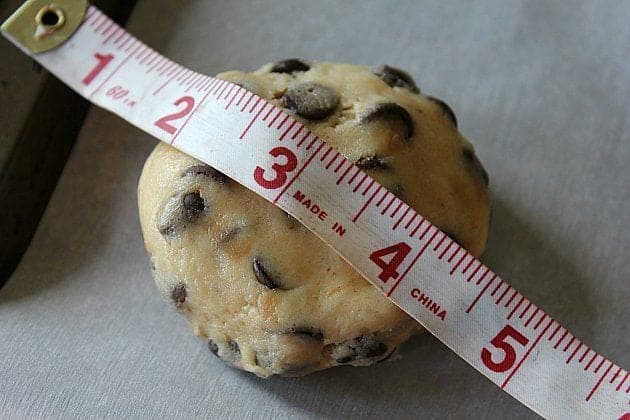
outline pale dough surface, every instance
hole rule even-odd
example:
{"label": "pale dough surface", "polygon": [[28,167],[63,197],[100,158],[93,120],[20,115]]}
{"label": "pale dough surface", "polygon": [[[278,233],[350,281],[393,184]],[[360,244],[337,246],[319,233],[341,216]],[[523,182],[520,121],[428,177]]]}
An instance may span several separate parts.
{"label": "pale dough surface", "polygon": [[[260,197],[198,161],[161,143],[147,159],[139,184],[139,213],[146,245],[151,258],[154,277],[163,296],[185,315],[196,335],[208,340],[210,350],[228,363],[261,376],[303,374],[341,364],[367,365],[389,358],[399,345],[422,328],[383,296],[325,244],[294,219]],[[418,94],[412,82],[406,83],[407,75],[389,67],[377,69],[351,65],[287,61],[264,66],[253,73],[229,72],[217,76],[240,84],[297,116],[305,125],[476,255],[485,247],[490,212],[485,173],[470,144],[456,129],[456,119],[449,107],[438,100]]]}

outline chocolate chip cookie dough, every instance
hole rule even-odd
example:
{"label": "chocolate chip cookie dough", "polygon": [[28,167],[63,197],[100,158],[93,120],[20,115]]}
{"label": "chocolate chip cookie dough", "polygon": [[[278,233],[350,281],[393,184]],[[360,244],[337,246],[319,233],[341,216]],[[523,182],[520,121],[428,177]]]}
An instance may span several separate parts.
{"label": "chocolate chip cookie dough", "polygon": [[[162,143],[157,146],[145,164],[138,188],[140,219],[154,277],[161,293],[185,316],[197,336],[204,338],[210,351],[229,364],[265,377],[274,374],[296,376],[338,365],[369,365],[389,358],[409,336],[420,331],[422,327],[397,308],[314,235],[292,217],[214,169]],[[252,73],[230,71],[216,77],[237,83],[283,108],[475,255],[484,250],[489,220],[488,177],[469,142],[458,133],[456,116],[445,102],[422,94],[409,74],[389,66],[375,68],[291,59],[267,65]]]}

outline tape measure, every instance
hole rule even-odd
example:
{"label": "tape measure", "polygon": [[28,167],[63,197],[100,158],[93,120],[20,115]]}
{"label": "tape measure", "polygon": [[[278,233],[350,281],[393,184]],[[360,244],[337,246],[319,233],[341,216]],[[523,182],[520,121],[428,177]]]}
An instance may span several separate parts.
{"label": "tape measure", "polygon": [[[122,29],[96,8],[81,0],[58,1],[30,0],[3,24],[1,31],[21,49],[91,102],[111,111],[164,142],[212,166],[299,219],[308,228],[322,239],[387,297],[498,386],[541,415],[550,418],[613,418],[630,420],[630,373],[591,349],[451,239],[319,138],[285,111],[237,85],[191,71],[159,54]],[[306,196],[322,210],[314,214],[300,202]]]}

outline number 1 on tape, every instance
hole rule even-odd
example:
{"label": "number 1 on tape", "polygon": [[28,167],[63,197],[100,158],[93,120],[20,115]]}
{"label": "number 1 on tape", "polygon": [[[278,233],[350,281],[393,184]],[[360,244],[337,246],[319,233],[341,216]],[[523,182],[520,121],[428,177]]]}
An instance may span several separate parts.
{"label": "number 1 on tape", "polygon": [[[3,34],[80,94],[163,141],[211,165],[299,219],[384,294],[494,383],[543,416],[555,418],[630,418],[629,402],[630,384],[629,373],[584,344],[415,211],[360,170],[296,120],[266,100],[234,84],[196,73],[168,60],[124,31],[96,8],[77,0],[54,6],[42,0],[30,0],[2,26]],[[46,26],[45,13],[53,13],[64,18],[66,23]]]}

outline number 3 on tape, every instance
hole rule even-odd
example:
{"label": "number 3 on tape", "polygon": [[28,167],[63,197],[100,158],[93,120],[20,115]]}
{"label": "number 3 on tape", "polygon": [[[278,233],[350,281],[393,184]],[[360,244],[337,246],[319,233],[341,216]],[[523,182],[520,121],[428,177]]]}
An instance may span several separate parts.
{"label": "number 3 on tape", "polygon": [[275,163],[270,167],[274,173],[274,174],[272,179],[265,179],[265,169],[259,166],[257,166],[254,172],[254,181],[264,188],[269,189],[276,189],[284,186],[287,180],[287,173],[288,173],[296,169],[298,162],[297,158],[292,151],[285,147],[275,147],[269,151],[269,155],[276,157],[281,156],[285,158],[285,164]]}
{"label": "number 3 on tape", "polygon": [[439,230],[286,113],[264,99],[236,85],[188,70],[141,43],[84,0],[70,0],[53,4],[43,0],[30,0],[2,25],[2,31],[9,39],[85,98],[113,112],[161,140],[213,166],[299,219],[391,300],[498,386],[543,416],[554,418],[613,418],[630,420],[629,405],[630,381],[628,372],[588,347]]}

